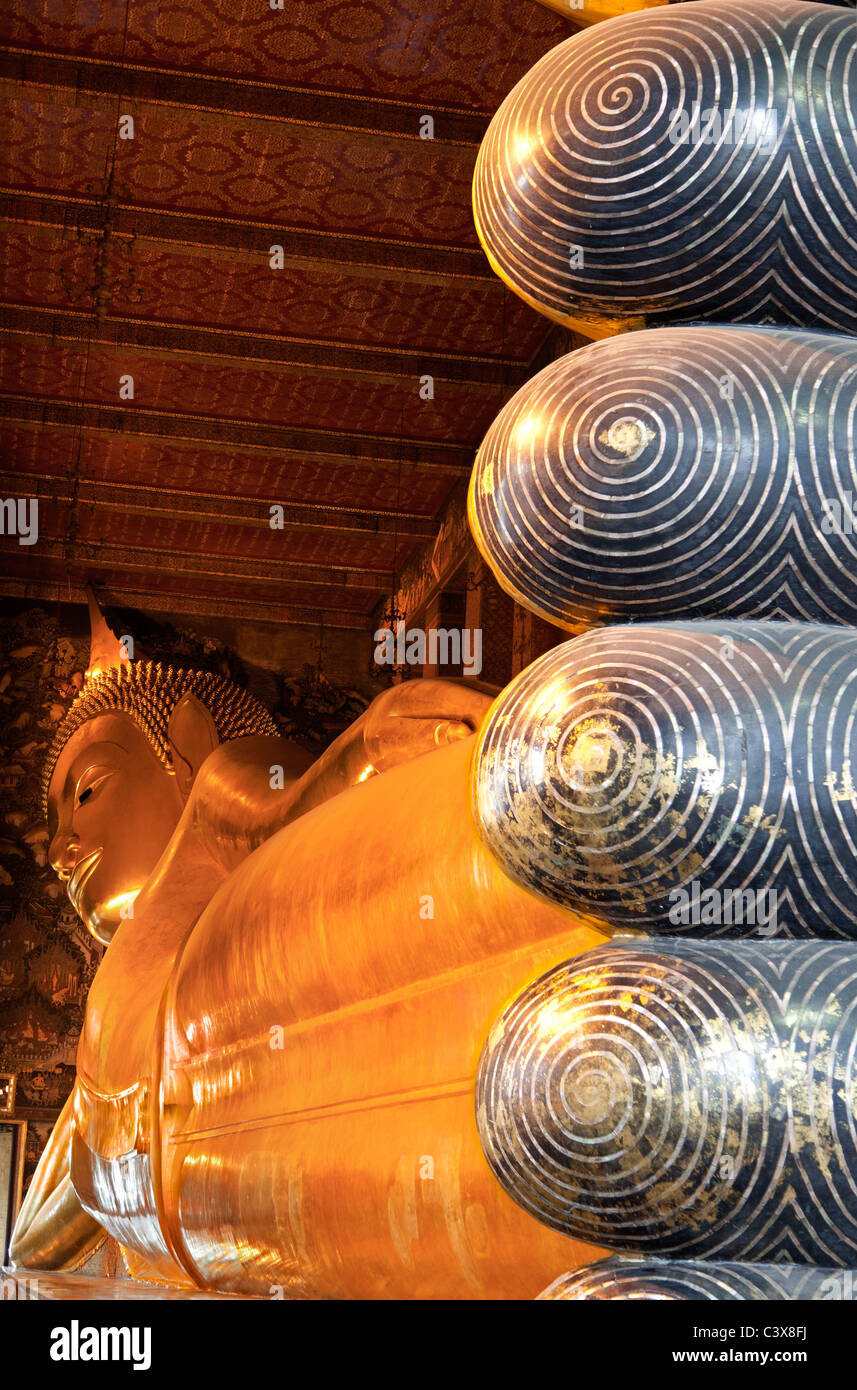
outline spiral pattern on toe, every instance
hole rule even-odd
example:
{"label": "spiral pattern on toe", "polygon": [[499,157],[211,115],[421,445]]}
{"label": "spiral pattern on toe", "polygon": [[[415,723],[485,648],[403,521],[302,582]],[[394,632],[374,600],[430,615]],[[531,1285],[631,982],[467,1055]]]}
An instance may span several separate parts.
{"label": "spiral pattern on toe", "polygon": [[477,1080],[477,1124],[487,1160],[512,1199],[559,1232],[622,1252],[679,1257],[793,1261],[827,1266],[854,1265],[857,1254],[857,1152],[852,1116],[857,1089],[857,961],[853,947],[837,943],[624,943],[586,953],[544,975],[508,1008],[485,1043]]}
{"label": "spiral pattern on toe", "polygon": [[691,617],[779,618],[857,624],[857,339],[794,331],[720,326],[648,330],[595,343],[553,362],[528,382],[502,410],[483,441],[472,476],[469,501],[471,529],[498,582],[524,606],[573,631],[602,622]]}
{"label": "spiral pattern on toe", "polygon": [[538,1296],[538,1301],[647,1300],[672,1301],[807,1301],[857,1301],[857,1271],[801,1265],[721,1262],[643,1260],[615,1257],[560,1276]]}
{"label": "spiral pattern on toe", "polygon": [[[567,18],[573,18],[575,22],[584,24],[600,22],[631,12],[668,3],[687,3],[687,0],[538,0],[541,4],[562,14]],[[820,2],[848,8],[854,8],[857,0],[820,0]]]}
{"label": "spiral pattern on toe", "polygon": [[555,320],[609,323],[644,316],[652,325],[712,318],[729,321],[794,323],[857,331],[857,99],[854,14],[804,0],[754,0],[743,7],[723,0],[696,3],[630,14],[575,35],[546,54],[509,94],[494,117],[480,149],[474,177],[474,217],[483,246],[495,270],[522,297]]}
{"label": "spiral pattern on toe", "polygon": [[548,652],[513,681],[494,704],[479,735],[474,760],[474,812],[484,840],[513,879],[546,898],[614,925],[680,935],[857,937],[857,802],[850,769],[857,766],[857,632],[812,624],[726,622],[599,628]]}

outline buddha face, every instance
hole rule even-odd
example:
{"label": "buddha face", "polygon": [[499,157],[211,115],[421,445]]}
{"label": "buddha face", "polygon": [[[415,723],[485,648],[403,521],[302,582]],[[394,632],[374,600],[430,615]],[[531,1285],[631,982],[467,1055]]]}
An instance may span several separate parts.
{"label": "buddha face", "polygon": [[175,776],[162,765],[143,733],[129,716],[120,712],[94,716],[68,739],[53,772],[48,797],[50,842],[49,859],[60,879],[67,883],[68,899],[91,933],[104,944],[108,943],[164,851],[180,818],[184,803]]}

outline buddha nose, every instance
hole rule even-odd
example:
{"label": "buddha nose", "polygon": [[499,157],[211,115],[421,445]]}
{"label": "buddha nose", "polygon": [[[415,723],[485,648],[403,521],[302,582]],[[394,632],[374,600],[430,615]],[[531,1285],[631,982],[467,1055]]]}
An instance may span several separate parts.
{"label": "buddha nose", "polygon": [[52,841],[48,852],[49,862],[60,879],[65,882],[71,876],[78,858],[80,849],[80,841],[78,836],[65,829],[60,829]]}

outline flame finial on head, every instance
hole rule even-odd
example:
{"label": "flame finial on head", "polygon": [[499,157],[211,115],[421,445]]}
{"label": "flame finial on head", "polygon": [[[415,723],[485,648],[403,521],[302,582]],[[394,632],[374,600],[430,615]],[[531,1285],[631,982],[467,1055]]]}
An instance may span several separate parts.
{"label": "flame finial on head", "polygon": [[110,627],[99,605],[92,584],[85,584],[91,628],[91,639],[89,663],[86,673],[87,679],[111,668],[120,668],[131,659],[127,642],[119,638]]}

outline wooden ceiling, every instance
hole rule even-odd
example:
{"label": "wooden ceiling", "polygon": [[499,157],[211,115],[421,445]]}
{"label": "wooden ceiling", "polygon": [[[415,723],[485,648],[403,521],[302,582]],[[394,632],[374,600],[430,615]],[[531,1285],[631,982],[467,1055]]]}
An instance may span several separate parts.
{"label": "wooden ceiling", "polygon": [[[504,289],[479,249],[470,214],[470,182],[479,141],[503,96],[541,54],[572,32],[569,23],[530,0],[289,0],[278,10],[261,0],[4,0],[0,60],[3,142],[0,157],[0,211],[5,249],[0,284],[0,496],[40,496],[39,541],[31,548],[1,536],[3,594],[16,597],[77,598],[86,579],[101,583],[116,604],[292,623],[366,629],[396,567],[436,533],[437,515],[501,404],[550,352],[551,326]],[[270,529],[270,505],[283,505],[284,530]],[[420,399],[420,378],[434,378],[434,399]],[[121,117],[133,116],[133,139],[119,138]],[[283,269],[270,268],[270,247],[283,246]],[[120,378],[133,377],[134,399],[120,398]],[[434,139],[420,138],[426,115],[434,121]]]}

